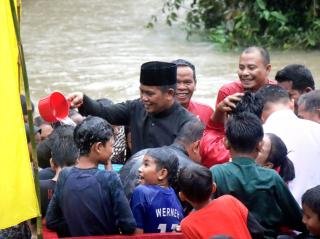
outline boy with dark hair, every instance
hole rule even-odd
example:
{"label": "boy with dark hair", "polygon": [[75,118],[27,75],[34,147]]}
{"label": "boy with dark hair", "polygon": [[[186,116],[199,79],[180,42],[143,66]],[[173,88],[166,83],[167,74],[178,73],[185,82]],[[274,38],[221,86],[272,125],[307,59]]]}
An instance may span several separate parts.
{"label": "boy with dark hair", "polygon": [[217,235],[226,234],[234,238],[252,238],[247,227],[248,213],[248,209],[238,200],[232,196],[228,195],[222,196],[211,201],[211,195],[216,189],[215,183],[212,183],[212,175],[208,168],[195,164],[191,164],[181,169],[178,175],[178,184],[180,188],[180,192],[179,195],[182,201],[186,201],[191,204],[196,211],[190,214],[181,221],[181,228],[182,232],[186,238],[194,239],[209,238]]}
{"label": "boy with dark hair", "polygon": [[249,210],[263,227],[265,227],[265,238],[274,238],[278,233],[280,226],[286,226],[299,231],[306,230],[301,221],[302,217],[301,210],[299,206],[289,191],[287,186],[281,178],[274,170],[261,167],[254,162],[262,146],[261,142],[264,134],[260,119],[251,113],[243,112],[243,113],[230,116],[227,121],[226,126],[226,146],[230,151],[232,162],[212,167],[211,171],[213,175],[213,179],[217,185],[216,196],[230,194],[234,196],[247,206]]}
{"label": "boy with dark hair", "polygon": [[307,237],[297,237],[300,238],[320,238],[320,185],[317,186],[312,188],[308,190],[304,193],[302,197],[303,217],[303,222],[306,226],[309,231],[313,236]]}
{"label": "boy with dark hair", "polygon": [[99,162],[109,160],[112,153],[113,139],[113,135],[112,126],[104,120],[98,117],[93,117],[89,116],[74,129],[74,139],[76,144],[80,151],[80,155],[77,165],[73,167],[63,169],[60,174],[57,183],[55,192],[48,208],[46,216],[48,229],[61,231],[60,236],[84,236],[114,234],[122,233],[127,234],[133,233],[136,225],[127,200],[125,197],[122,185],[118,176],[114,171],[100,171],[97,167]]}
{"label": "boy with dark hair", "polygon": [[45,180],[40,180],[40,187],[41,209],[41,213],[44,218],[48,205],[51,199],[54,192],[57,180],[61,171],[65,167],[74,165],[79,155],[79,151],[75,144],[73,139],[73,135],[74,127],[69,125],[63,125],[57,127],[53,132],[50,139],[51,143],[51,149],[52,157],[50,160],[51,168],[55,173],[54,178]]}
{"label": "boy with dark hair", "polygon": [[142,165],[139,169],[140,185],[135,188],[130,202],[133,214],[137,223],[137,228],[136,233],[144,233],[169,232],[173,231],[183,218],[183,209],[172,187],[171,186],[176,179],[179,162],[176,155],[165,147],[161,148],[153,148],[148,150],[143,159]]}

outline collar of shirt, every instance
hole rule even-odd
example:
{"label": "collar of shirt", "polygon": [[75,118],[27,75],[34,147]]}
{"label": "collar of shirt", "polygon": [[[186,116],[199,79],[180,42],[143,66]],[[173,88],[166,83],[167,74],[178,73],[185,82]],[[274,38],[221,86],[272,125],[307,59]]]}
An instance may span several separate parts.
{"label": "collar of shirt", "polygon": [[236,157],[232,159],[232,163],[239,165],[255,165],[256,163],[254,159],[246,157]]}

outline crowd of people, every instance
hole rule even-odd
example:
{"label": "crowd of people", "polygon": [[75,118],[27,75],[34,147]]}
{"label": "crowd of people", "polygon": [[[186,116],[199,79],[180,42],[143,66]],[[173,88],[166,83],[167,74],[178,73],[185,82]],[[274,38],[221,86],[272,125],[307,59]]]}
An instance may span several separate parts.
{"label": "crowd of people", "polygon": [[[222,86],[218,92],[214,111],[210,106],[194,101],[192,97],[197,83],[195,66],[182,58],[171,62],[149,62],[142,64],[140,75],[140,98],[115,104],[108,99],[93,99],[81,92],[70,93],[67,98],[72,108],[69,114],[76,126],[45,122],[40,116],[35,118],[41,197],[41,212],[48,229],[56,231],[59,237],[173,232],[181,232],[185,238],[320,238],[320,103],[320,91],[316,90],[312,74],[306,66],[298,64],[287,65],[276,73],[275,78],[270,80],[271,64],[268,50],[252,45],[240,54],[238,72],[239,79]],[[21,102],[24,110],[25,100],[22,95]],[[6,229],[0,231],[0,236],[5,233]]]}

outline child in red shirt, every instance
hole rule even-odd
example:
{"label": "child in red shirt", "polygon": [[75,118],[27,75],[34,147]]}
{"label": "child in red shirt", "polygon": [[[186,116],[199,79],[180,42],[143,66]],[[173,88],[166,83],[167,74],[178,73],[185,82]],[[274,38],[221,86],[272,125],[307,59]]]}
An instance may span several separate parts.
{"label": "child in red shirt", "polygon": [[182,201],[187,201],[194,207],[195,211],[191,213],[181,221],[181,228],[182,232],[186,238],[195,239],[210,238],[217,235],[227,235],[233,238],[243,238],[241,239],[251,238],[251,235],[247,226],[248,218],[248,210],[241,202],[231,195],[225,195],[211,201],[211,194],[215,191],[216,187],[215,183],[212,183],[212,175],[208,168],[198,165],[189,165],[189,166],[182,168],[178,176],[178,182],[180,189],[179,195]]}

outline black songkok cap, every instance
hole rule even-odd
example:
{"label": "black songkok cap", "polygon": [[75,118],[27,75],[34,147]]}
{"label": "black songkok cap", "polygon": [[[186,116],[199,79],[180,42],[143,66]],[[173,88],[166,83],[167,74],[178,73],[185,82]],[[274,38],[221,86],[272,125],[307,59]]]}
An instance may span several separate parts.
{"label": "black songkok cap", "polygon": [[173,63],[154,61],[150,62],[147,62],[143,64],[142,64],[141,68],[140,77],[140,83],[144,85],[152,86],[156,86],[171,85],[176,84],[176,78],[177,68],[176,64]]}

